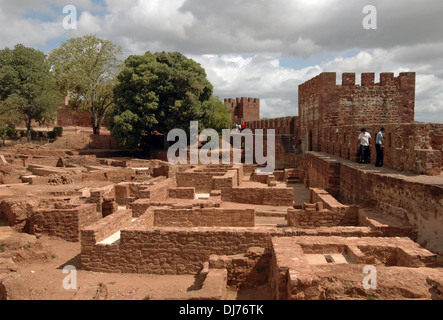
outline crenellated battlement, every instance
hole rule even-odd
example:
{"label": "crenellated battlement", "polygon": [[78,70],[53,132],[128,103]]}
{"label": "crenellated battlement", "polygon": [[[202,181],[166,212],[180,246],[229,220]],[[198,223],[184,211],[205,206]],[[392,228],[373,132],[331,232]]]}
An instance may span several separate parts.
{"label": "crenellated battlement", "polygon": [[230,110],[233,117],[234,124],[235,123],[250,121],[255,121],[260,119],[260,99],[258,98],[240,97],[242,98],[227,98],[224,100],[225,104]]}
{"label": "crenellated battlement", "polygon": [[356,83],[357,76],[356,73],[342,73],[342,80],[341,84],[337,84],[337,77],[335,72],[324,72],[302,84],[301,87],[305,88],[314,87],[320,87],[343,86],[350,87],[354,86],[358,87],[377,86],[389,86],[396,85],[404,88],[407,85],[414,85],[415,89],[415,82],[416,72],[408,72],[400,73],[398,77],[395,77],[393,72],[384,72],[380,73],[380,81],[375,83],[375,73],[361,73],[361,84]]}
{"label": "crenellated battlement", "polygon": [[299,111],[301,131],[305,137],[309,150],[322,150],[327,143],[323,132],[325,127],[338,127],[348,125],[367,125],[375,123],[393,124],[414,122],[415,96],[415,82],[416,74],[412,72],[400,73],[396,78],[392,72],[380,72],[380,82],[375,81],[376,73],[362,73],[360,84],[357,84],[357,75],[353,73],[343,73],[341,83],[337,79],[337,74],[333,72],[325,72],[299,86]]}

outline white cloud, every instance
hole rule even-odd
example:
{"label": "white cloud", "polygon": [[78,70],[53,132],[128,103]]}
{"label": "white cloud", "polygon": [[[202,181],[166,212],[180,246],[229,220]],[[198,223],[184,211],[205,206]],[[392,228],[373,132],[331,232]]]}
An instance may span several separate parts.
{"label": "white cloud", "polygon": [[208,78],[214,86],[215,94],[222,98],[255,97],[261,98],[261,116],[268,118],[293,115],[298,114],[298,85],[321,73],[321,69],[318,65],[297,70],[290,68],[280,66],[279,57],[274,55],[257,55],[248,57],[229,55],[224,56],[205,55],[191,57],[198,62],[207,70]]}
{"label": "white cloud", "polygon": [[[298,85],[323,71],[337,72],[339,79],[342,72],[390,72],[417,71],[417,83],[416,119],[420,121],[443,121],[443,43],[439,30],[443,30],[443,21],[440,17],[443,7],[443,2],[432,0],[410,0],[401,2],[374,0],[370,3],[376,7],[378,14],[378,30],[365,31],[362,26],[363,14],[361,9],[369,3],[365,0],[272,0],[229,0],[219,1],[197,0],[105,0],[101,3],[90,0],[44,0],[40,1],[28,0],[16,1],[0,0],[0,47],[13,46],[18,43],[42,47],[54,40],[93,33],[120,44],[127,54],[142,54],[147,51],[180,51],[201,63],[205,68],[217,94],[222,97],[254,96],[262,99],[262,116],[267,117],[291,115],[297,114]],[[67,4],[75,5],[79,11],[78,30],[65,31],[62,26],[63,15],[60,9]],[[281,57],[302,59],[301,66],[281,66]],[[315,58],[323,55],[325,59],[319,60]]]}

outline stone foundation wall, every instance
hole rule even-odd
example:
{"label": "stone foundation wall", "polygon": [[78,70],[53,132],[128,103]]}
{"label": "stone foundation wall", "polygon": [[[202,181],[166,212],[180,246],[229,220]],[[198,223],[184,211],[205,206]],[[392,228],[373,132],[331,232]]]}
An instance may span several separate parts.
{"label": "stone foundation wall", "polygon": [[353,264],[372,265],[377,261],[388,266],[394,266],[411,268],[430,267],[435,267],[437,260],[436,255],[421,247],[409,239],[405,238],[353,238],[331,237],[274,237],[271,241],[272,245],[271,249],[272,255],[270,276],[269,281],[275,300],[317,300],[321,298],[324,289],[320,286],[320,277],[307,259],[306,254],[345,254],[352,260]]}
{"label": "stone foundation wall", "polygon": [[56,209],[41,209],[35,210],[31,222],[30,230],[32,234],[42,234],[59,237],[65,240],[73,242],[78,242],[80,238],[80,229],[97,221],[101,217],[101,213],[96,213],[96,204],[84,204],[84,205],[63,209],[62,208]]}
{"label": "stone foundation wall", "polygon": [[240,210],[236,209],[206,208],[204,209],[194,209],[190,210],[174,209],[154,209],[154,226],[159,227],[255,227],[255,210],[251,209],[244,209]]}
{"label": "stone foundation wall", "polygon": [[170,188],[169,191],[169,198],[176,199],[195,199],[195,188],[193,187],[189,187],[191,188]]}
{"label": "stone foundation wall", "polygon": [[118,149],[120,148],[117,142],[109,135],[100,135],[95,134],[91,135],[90,136],[89,148],[91,149]]}
{"label": "stone foundation wall", "polygon": [[[338,190],[338,200],[343,203],[350,204],[367,204],[383,214],[390,215],[406,221],[411,225],[417,228],[418,236],[417,241],[428,249],[439,254],[443,254],[443,243],[441,235],[443,234],[443,205],[442,201],[443,187],[438,183],[433,182],[433,177],[396,174],[379,174],[376,169],[363,170],[357,165],[346,161],[340,162],[329,160],[326,154],[319,153],[308,153],[308,162],[309,186],[325,188],[327,190]],[[337,168],[331,181],[329,177],[331,170],[321,170],[331,165]]]}
{"label": "stone foundation wall", "polygon": [[238,181],[239,179],[237,170],[229,170],[225,175],[221,176],[222,177],[218,176],[213,177],[213,183],[212,190],[220,190],[224,188],[229,188],[238,187]]}
{"label": "stone foundation wall", "polygon": [[300,228],[315,228],[322,227],[345,226],[357,226],[359,222],[359,206],[349,206],[341,204],[333,197],[323,189],[311,188],[310,200],[310,204],[305,204],[303,210],[298,210],[290,208],[287,216],[288,226]]}
{"label": "stone foundation wall", "polygon": [[240,203],[263,205],[286,206],[292,206],[294,199],[294,192],[292,188],[226,188],[222,190],[222,201],[226,201]]}
{"label": "stone foundation wall", "polygon": [[185,172],[180,172],[176,174],[177,187],[194,187],[197,193],[210,193],[213,189],[214,184],[213,183],[213,177],[218,177],[216,176],[223,177],[225,174],[225,172],[200,172],[189,171]]}
{"label": "stone foundation wall", "polygon": [[249,229],[241,228],[237,230],[218,228],[146,228],[142,227],[121,230],[120,244],[105,245],[96,243],[95,226],[82,231],[82,246],[81,259],[82,269],[100,272],[115,272],[158,274],[195,274],[200,271],[204,262],[208,261],[211,254],[222,255],[232,255],[244,253],[251,247],[269,248],[271,235],[281,234],[281,232],[273,232],[263,229]]}
{"label": "stone foundation wall", "polygon": [[322,210],[306,210],[288,209],[287,222],[288,220],[288,226],[292,227],[309,229],[323,227],[346,226],[358,226],[358,208],[352,207],[353,209],[348,208],[348,210],[336,211],[326,209]]}

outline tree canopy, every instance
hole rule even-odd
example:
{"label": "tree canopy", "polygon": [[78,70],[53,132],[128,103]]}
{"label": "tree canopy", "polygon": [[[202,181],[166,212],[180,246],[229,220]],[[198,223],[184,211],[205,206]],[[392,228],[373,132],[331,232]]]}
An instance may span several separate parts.
{"label": "tree canopy", "polygon": [[189,130],[190,121],[199,121],[199,128],[202,130],[210,127],[216,129],[229,128],[231,124],[228,111],[220,100],[213,96],[213,87],[207,79],[205,70],[196,62],[177,52],[167,53],[163,52],[155,53],[147,52],[143,55],[133,55],[126,59],[124,68],[118,76],[118,82],[114,90],[115,100],[115,105],[109,117],[109,128],[114,139],[124,146],[137,146],[142,141],[141,137],[150,135],[155,131],[161,134],[166,134],[171,130],[177,128]]}
{"label": "tree canopy", "polygon": [[2,116],[4,124],[11,126],[16,125],[23,121],[26,123],[28,142],[31,138],[30,132],[32,121],[35,121],[41,124],[52,122],[55,118],[59,105],[61,97],[57,91],[54,77],[50,70],[50,66],[44,53],[38,50],[18,44],[12,50],[8,48],[0,51],[0,112]]}
{"label": "tree canopy", "polygon": [[89,35],[82,37],[72,38],[63,43],[60,47],[51,51],[49,58],[55,74],[59,88],[64,94],[68,95],[71,107],[78,111],[89,112],[92,118],[91,124],[94,134],[99,134],[103,122],[107,113],[112,107],[114,102],[113,89],[116,82],[116,77],[120,70],[121,62],[118,57],[122,53],[122,49],[110,41],[101,39],[93,35]]}

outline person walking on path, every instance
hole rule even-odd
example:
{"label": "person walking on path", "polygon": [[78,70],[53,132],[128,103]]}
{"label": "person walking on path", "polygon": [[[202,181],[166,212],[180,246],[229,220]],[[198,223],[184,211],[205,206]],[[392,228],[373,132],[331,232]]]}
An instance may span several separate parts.
{"label": "person walking on path", "polygon": [[377,133],[376,140],[376,149],[377,155],[375,167],[383,167],[384,155],[384,143],[383,145],[384,137],[384,133],[385,129],[383,126],[378,134]]}

